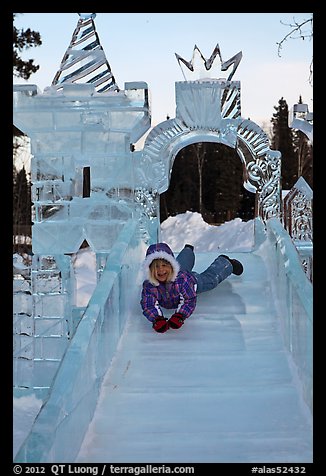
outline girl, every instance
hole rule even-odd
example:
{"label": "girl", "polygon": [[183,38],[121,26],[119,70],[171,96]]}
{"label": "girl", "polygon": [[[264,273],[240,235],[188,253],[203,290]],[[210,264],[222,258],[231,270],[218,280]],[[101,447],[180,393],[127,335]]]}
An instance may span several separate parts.
{"label": "girl", "polygon": [[[147,278],[143,283],[140,303],[145,317],[152,323],[155,331],[162,333],[170,328],[177,329],[183,325],[185,320],[195,311],[197,294],[213,289],[231,274],[242,275],[243,267],[240,262],[225,255],[218,256],[204,272],[200,273],[192,271],[195,262],[194,247],[187,243],[176,259],[169,246],[165,243],[157,243],[148,247],[143,265]],[[168,309],[175,309],[174,314],[168,319],[164,317],[161,307]]]}

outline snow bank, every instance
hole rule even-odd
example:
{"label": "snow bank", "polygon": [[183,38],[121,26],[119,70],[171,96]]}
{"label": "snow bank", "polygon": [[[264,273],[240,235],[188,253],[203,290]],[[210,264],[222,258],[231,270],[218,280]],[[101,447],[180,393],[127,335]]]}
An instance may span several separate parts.
{"label": "snow bank", "polygon": [[23,396],[19,398],[13,397],[13,427],[14,431],[13,444],[13,455],[15,456],[20,447],[27,436],[36,417],[42,405],[43,401],[39,399],[33,394],[27,396]]}
{"label": "snow bank", "polygon": [[217,226],[210,225],[204,221],[200,213],[188,211],[176,216],[167,218],[161,225],[161,241],[168,243],[174,251],[180,251],[186,243],[193,244],[196,252],[217,251],[227,251],[240,252],[252,250],[254,243],[254,220],[243,222],[240,218],[236,218],[230,221]]}

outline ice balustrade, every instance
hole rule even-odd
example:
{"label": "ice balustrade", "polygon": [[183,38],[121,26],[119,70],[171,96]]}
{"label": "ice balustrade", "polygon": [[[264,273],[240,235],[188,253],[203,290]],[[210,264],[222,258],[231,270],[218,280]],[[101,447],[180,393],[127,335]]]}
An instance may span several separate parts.
{"label": "ice balustrade", "polygon": [[139,237],[139,220],[130,219],[125,225],[113,247],[99,283],[96,288],[59,367],[48,396],[35,420],[30,432],[15,457],[15,462],[72,462],[77,454],[85,433],[92,418],[97,401],[102,380],[118,346],[120,337],[127,318],[138,295],[137,278],[140,262],[145,251],[145,244]]}
{"label": "ice balustrade", "polygon": [[[20,396],[32,391],[40,398],[45,398],[51,386],[53,378],[61,361],[67,347],[85,311],[85,307],[78,307],[70,304],[74,299],[74,272],[71,268],[72,262],[68,256],[45,256],[33,255],[34,266],[27,266],[22,275],[17,269],[13,281],[13,384],[15,396]],[[98,253],[96,257],[97,283],[99,281],[107,260],[107,254]]]}
{"label": "ice balustrade", "polygon": [[301,176],[292,188],[283,199],[283,225],[291,237],[299,253],[304,270],[311,281],[313,280],[313,191],[302,176]]}
{"label": "ice balustrade", "polygon": [[51,385],[51,382],[61,360],[73,331],[72,315],[70,311],[70,301],[73,294],[71,277],[72,273],[71,266],[68,256],[45,256],[33,255],[34,264],[24,276],[16,274],[13,281],[13,330],[14,344],[13,363],[14,389],[15,395],[23,394],[29,389],[33,389],[38,396],[43,398]]}
{"label": "ice balustrade", "polygon": [[304,399],[311,410],[313,405],[313,291],[312,284],[303,270],[298,252],[291,238],[278,218],[274,217],[268,220],[266,225],[267,235],[266,245],[270,247],[267,255],[270,259],[271,277],[271,282],[276,301],[275,303],[281,320],[285,344],[297,367],[299,379],[302,385]]}

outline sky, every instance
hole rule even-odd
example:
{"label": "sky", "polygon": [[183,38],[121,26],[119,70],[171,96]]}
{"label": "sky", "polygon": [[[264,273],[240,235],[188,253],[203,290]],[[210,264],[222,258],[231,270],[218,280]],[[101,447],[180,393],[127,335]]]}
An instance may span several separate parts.
{"label": "sky", "polygon": [[[167,242],[175,252],[180,251],[185,243],[193,243],[196,252],[214,251],[219,255],[219,250],[236,252],[251,251],[253,244],[253,220],[245,222],[239,218],[226,222],[219,226],[210,225],[205,222],[199,212],[187,212],[174,217],[170,217],[161,224],[161,240]],[[13,417],[14,421],[13,434],[13,449],[15,455],[26,436],[43,402],[33,394],[13,399]],[[74,264],[77,294],[76,301],[76,306],[86,306],[95,287],[96,275],[94,253],[88,248],[82,248],[74,258]],[[20,269],[23,273],[26,267],[23,263],[20,256],[14,255],[13,259],[16,271]]]}
{"label": "sky", "polygon": [[[284,43],[279,56],[277,44],[291,31],[289,24],[299,23],[311,17],[312,13],[97,13],[95,20],[96,30],[117,84],[123,90],[125,82],[145,81],[150,89],[153,127],[166,119],[167,115],[171,118],[175,117],[175,82],[185,80],[175,56],[175,52],[188,61],[192,59],[193,49],[196,44],[205,58],[209,58],[218,43],[224,62],[242,51],[242,59],[232,79],[241,83],[241,105],[242,117],[249,118],[266,129],[282,96],[290,108],[296,103],[301,95],[303,102],[308,104],[309,111],[313,112],[313,89],[309,81],[309,70],[312,59],[313,40],[288,39]],[[15,20],[15,27],[25,29],[30,28],[40,33],[42,40],[42,46],[25,51],[22,55],[23,59],[33,58],[40,68],[27,82],[19,78],[14,78],[14,84],[35,84],[43,91],[45,87],[50,86],[65,52],[69,45],[79,17],[77,13],[20,13]],[[221,72],[220,78],[226,78],[230,72],[230,68],[225,72]]]}

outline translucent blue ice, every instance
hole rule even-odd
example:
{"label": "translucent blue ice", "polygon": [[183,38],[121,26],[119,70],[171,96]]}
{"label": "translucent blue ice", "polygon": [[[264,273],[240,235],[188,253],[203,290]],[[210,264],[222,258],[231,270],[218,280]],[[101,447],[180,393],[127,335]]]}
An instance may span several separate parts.
{"label": "translucent blue ice", "polygon": [[[33,211],[33,259],[31,268],[14,279],[14,386],[18,396],[31,389],[45,401],[30,433],[16,455],[16,462],[179,462],[312,462],[312,285],[305,273],[290,235],[281,224],[280,179],[281,153],[270,149],[268,137],[257,124],[241,117],[240,82],[231,80],[241,60],[241,52],[224,62],[218,45],[207,60],[195,46],[193,62],[177,59],[195,73],[198,61],[204,62],[205,74],[197,80],[176,82],[176,116],[154,127],[146,138],[143,149],[135,152],[135,144],[151,127],[151,116],[148,87],[145,82],[126,82],[123,90],[118,87],[95,30],[94,14],[80,14],[72,39],[51,85],[42,92],[34,85],[14,87],[14,124],[31,138],[32,158],[31,171]],[[174,160],[179,150],[190,144],[205,141],[219,142],[236,149],[243,167],[243,182],[246,189],[257,194],[255,230],[255,250],[234,255],[244,263],[245,273],[224,282],[215,290],[199,299],[197,314],[179,333],[169,333],[169,340],[154,334],[139,310],[139,269],[147,245],[160,239],[159,197],[168,187]],[[95,253],[97,284],[86,308],[77,307],[74,257],[85,243]],[[222,71],[232,68],[228,78],[217,78],[213,73],[219,57]],[[197,267],[205,267],[215,256],[208,252],[198,256]]]}

